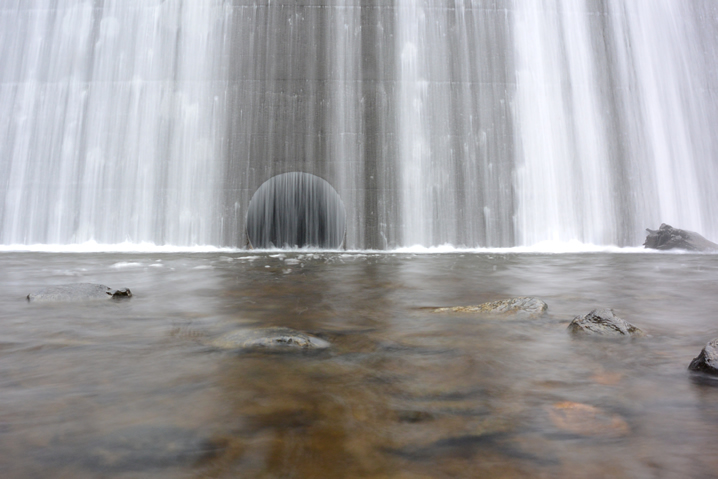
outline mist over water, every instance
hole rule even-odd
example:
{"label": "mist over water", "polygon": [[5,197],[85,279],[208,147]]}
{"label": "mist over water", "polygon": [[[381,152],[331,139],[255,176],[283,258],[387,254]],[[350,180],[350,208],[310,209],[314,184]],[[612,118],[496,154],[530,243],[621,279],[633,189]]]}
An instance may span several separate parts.
{"label": "mist over water", "polygon": [[350,249],[390,249],[409,246],[514,247],[552,241],[625,246],[641,244],[645,229],[664,222],[718,239],[718,146],[710,130],[718,121],[716,36],[718,8],[712,0],[432,1],[400,0],[369,5],[358,0],[301,2],[110,0],[99,1],[2,0],[0,12],[0,244],[150,243],[154,245],[243,247],[249,202],[262,183],[279,174],[298,171],[322,177],[337,191],[346,208],[346,246]]}

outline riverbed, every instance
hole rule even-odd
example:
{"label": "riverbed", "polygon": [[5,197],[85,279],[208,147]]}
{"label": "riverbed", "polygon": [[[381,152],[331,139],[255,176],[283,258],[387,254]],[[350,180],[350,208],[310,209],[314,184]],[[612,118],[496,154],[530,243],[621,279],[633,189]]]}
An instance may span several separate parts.
{"label": "riverbed", "polygon": [[[631,252],[561,253],[465,252],[433,253],[270,251],[238,251],[202,253],[70,253],[0,252],[0,475],[4,478],[51,477],[84,478],[253,478],[632,477],[713,477],[718,461],[712,448],[718,438],[718,381],[689,372],[686,367],[708,341],[718,336],[718,255]],[[292,328],[332,343],[328,350],[283,352],[214,349],[210,340],[230,331],[271,326]],[[131,300],[52,304],[27,303],[27,294],[48,286],[89,281],[132,290]],[[641,339],[572,338],[566,327],[573,318],[600,307],[608,308],[647,333]],[[434,313],[431,308],[473,304],[519,296],[534,296],[548,303],[548,312],[540,318]]]}

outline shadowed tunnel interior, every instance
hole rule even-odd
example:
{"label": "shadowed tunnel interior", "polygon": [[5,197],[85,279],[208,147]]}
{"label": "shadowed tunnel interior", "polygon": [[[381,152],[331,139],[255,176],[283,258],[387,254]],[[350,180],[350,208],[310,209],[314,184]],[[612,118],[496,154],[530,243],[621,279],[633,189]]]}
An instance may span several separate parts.
{"label": "shadowed tunnel interior", "polygon": [[300,172],[291,172],[278,175],[263,183],[254,194],[249,204],[246,225],[247,236],[251,247],[259,248],[313,247],[331,249],[340,247],[344,239],[346,227],[346,215],[343,203],[339,195],[328,182],[314,175]]}

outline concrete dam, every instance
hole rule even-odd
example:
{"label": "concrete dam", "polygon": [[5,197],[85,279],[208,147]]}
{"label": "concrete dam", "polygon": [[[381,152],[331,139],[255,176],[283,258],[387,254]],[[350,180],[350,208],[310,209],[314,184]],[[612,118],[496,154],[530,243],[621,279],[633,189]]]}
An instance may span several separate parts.
{"label": "concrete dam", "polygon": [[140,243],[242,247],[253,246],[313,246],[379,250],[410,246],[514,247],[549,241],[626,246],[641,244],[647,228],[666,222],[718,239],[718,140],[713,131],[718,121],[718,5],[710,0],[231,0],[1,0],[0,17],[0,244]]}

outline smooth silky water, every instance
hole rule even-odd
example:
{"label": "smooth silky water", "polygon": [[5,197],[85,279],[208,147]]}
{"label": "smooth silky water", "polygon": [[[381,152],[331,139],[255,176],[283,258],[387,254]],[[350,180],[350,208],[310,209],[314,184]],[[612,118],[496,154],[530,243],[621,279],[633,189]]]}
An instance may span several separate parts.
{"label": "smooth silky water", "polygon": [[[718,240],[718,47],[718,2],[704,0],[0,0],[0,477],[134,478],[547,477],[715,477],[717,382],[687,372],[687,365],[718,332],[715,313],[718,255],[646,253],[633,248],[663,222]],[[332,342],[330,350],[311,354],[216,351],[206,344],[226,331],[263,326],[288,326]],[[636,340],[573,340],[565,329],[572,317],[605,306],[649,333]],[[27,304],[26,295],[50,285],[92,281],[134,291],[130,301],[86,304]],[[544,299],[550,308],[545,318],[524,320],[432,313],[430,307],[467,305],[526,294]],[[331,241],[294,243],[349,248],[349,252],[249,251],[241,248],[289,242],[289,231],[320,232],[320,223],[332,231]],[[528,251],[545,242],[579,246],[581,252],[553,254]],[[309,185],[310,196],[280,203],[294,183]],[[294,211],[319,213],[295,229]],[[272,236],[266,225],[282,226],[286,234]],[[460,248],[439,254],[444,243]]]}
{"label": "smooth silky water", "polygon": [[[0,468],[3,478],[46,477],[313,477],[711,477],[718,464],[711,448],[716,436],[718,381],[689,373],[687,365],[718,332],[716,324],[718,263],[717,255],[628,252],[566,253],[461,252],[433,254],[349,252],[73,253],[7,252],[0,254],[0,319],[4,329],[0,346]],[[316,353],[276,353],[219,351],[206,347],[206,339],[231,330],[279,325],[310,333],[332,342],[330,350]],[[118,302],[58,304],[28,303],[24,296],[49,284],[96,282],[133,289],[134,298]],[[566,329],[569,320],[596,307],[608,307],[649,334],[633,340],[573,339]],[[493,318],[433,313],[429,307],[473,304],[522,295],[537,296],[549,304],[547,315],[538,319]],[[577,415],[561,415],[566,402],[580,404]]]}

